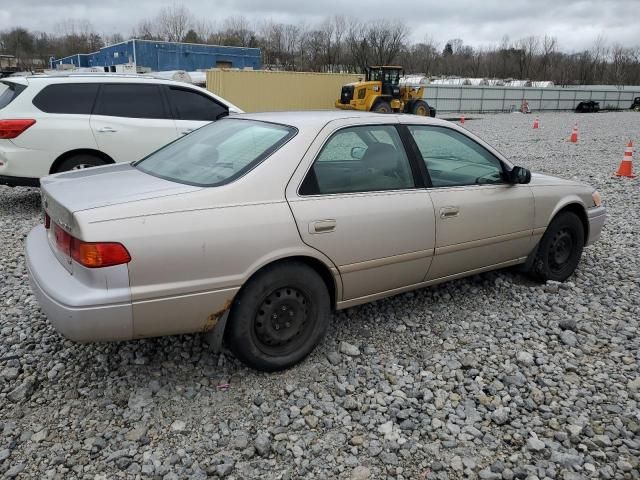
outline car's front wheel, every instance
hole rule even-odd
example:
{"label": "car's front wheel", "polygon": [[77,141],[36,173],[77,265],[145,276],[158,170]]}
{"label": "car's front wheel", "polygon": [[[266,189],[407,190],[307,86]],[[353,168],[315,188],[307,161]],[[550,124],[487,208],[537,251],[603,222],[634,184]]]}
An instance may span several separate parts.
{"label": "car's front wheel", "polygon": [[284,262],[266,268],[247,282],[235,300],[230,313],[229,322],[225,335],[228,345],[237,357],[250,366],[259,370],[270,371],[282,370],[296,364],[307,356],[321,340],[328,326],[330,317],[330,298],[326,285],[320,276],[309,266],[296,262]]}
{"label": "car's front wheel", "polygon": [[543,281],[563,281],[573,274],[580,260],[585,240],[585,234],[582,222],[575,213],[566,211],[558,214],[551,222],[541,240],[532,266],[531,273],[536,279]]}

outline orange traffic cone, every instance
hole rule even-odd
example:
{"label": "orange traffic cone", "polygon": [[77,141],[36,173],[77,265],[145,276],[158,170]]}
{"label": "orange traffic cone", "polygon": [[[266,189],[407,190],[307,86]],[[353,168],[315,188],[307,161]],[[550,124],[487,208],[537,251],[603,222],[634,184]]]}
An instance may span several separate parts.
{"label": "orange traffic cone", "polygon": [[631,140],[630,140],[625,149],[624,156],[616,173],[615,174],[616,176],[621,177],[635,178],[635,175],[633,175],[632,170],[633,144]]}
{"label": "orange traffic cone", "polygon": [[533,129],[539,129],[539,121],[537,117],[536,117],[533,124]]}
{"label": "orange traffic cone", "polygon": [[575,143],[579,142],[578,141],[578,129],[577,122],[574,126],[572,133],[570,137],[570,142]]}
{"label": "orange traffic cone", "polygon": [[464,114],[461,114],[460,119],[460,124],[464,124],[465,123],[465,119]]}

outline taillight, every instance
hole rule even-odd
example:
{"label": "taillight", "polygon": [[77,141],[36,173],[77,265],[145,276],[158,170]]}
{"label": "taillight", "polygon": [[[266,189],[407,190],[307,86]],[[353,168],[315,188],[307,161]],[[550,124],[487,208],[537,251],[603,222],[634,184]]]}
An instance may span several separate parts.
{"label": "taillight", "polygon": [[122,244],[114,242],[84,242],[78,239],[72,238],[71,249],[71,258],[87,268],[96,268],[112,266],[127,263],[131,260],[129,253]]}
{"label": "taillight", "polygon": [[57,248],[68,256],[70,256],[71,239],[74,238],[55,223],[54,225],[54,235]]}
{"label": "taillight", "polygon": [[98,268],[118,265],[127,263],[132,259],[126,249],[122,244],[114,242],[84,242],[72,236],[54,223],[54,232],[57,248],[62,251],[66,255],[87,268]]}
{"label": "taillight", "polygon": [[45,229],[49,229],[51,224],[51,220],[49,215],[45,212],[44,215],[44,225]]}
{"label": "taillight", "polygon": [[13,119],[11,120],[0,120],[0,139],[12,139],[17,137],[30,127],[36,123],[36,120],[32,119]]}

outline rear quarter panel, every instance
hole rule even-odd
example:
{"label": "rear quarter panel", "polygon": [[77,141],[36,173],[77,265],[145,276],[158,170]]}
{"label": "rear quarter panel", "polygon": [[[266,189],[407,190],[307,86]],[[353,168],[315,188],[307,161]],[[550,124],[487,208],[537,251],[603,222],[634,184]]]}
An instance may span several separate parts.
{"label": "rear quarter panel", "polygon": [[273,156],[244,177],[224,186],[202,189],[195,192],[132,202],[76,212],[80,238],[86,241],[117,241],[125,245],[132,258],[129,267],[134,323],[134,337],[142,337],[202,331],[213,327],[212,317],[228,308],[242,285],[261,267],[279,259],[295,256],[304,256],[318,259],[332,271],[337,272],[329,259],[302,242],[293,217],[284,195],[284,188],[300,158],[290,150]]}

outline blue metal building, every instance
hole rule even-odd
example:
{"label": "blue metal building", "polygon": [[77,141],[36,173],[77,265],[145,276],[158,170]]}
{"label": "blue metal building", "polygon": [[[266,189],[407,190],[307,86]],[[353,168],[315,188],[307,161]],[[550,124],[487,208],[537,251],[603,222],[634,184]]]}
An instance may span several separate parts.
{"label": "blue metal building", "polygon": [[149,70],[154,71],[182,70],[191,71],[218,67],[223,68],[250,68],[257,69],[261,68],[261,52],[259,48],[252,48],[169,42],[132,39],[124,42],[103,47],[97,52],[86,54],[78,54],[58,59],[51,59],[51,68],[65,68],[61,65],[72,65],[76,67],[104,67],[106,71],[116,71],[116,65],[129,65],[137,71]]}

